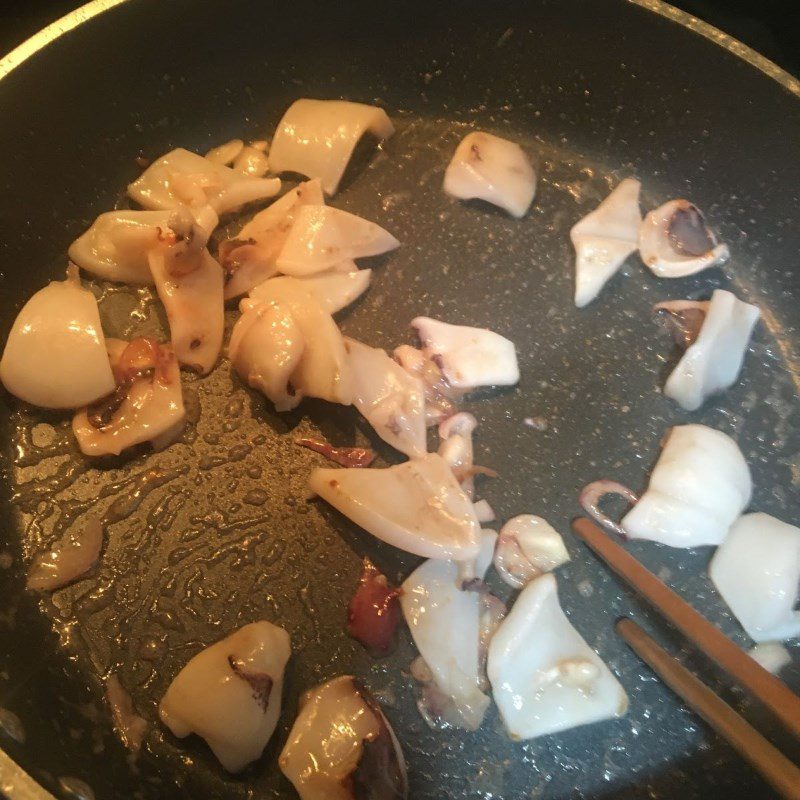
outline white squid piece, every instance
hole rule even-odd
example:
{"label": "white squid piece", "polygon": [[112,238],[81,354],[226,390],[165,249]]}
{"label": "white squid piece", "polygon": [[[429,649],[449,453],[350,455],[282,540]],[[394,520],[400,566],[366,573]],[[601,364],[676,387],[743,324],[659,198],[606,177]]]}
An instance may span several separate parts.
{"label": "white squid piece", "polygon": [[237,373],[250,387],[258,390],[271,400],[279,412],[291,410],[301,402],[303,395],[291,380],[305,351],[305,339],[289,307],[284,304],[266,303],[243,299],[240,304],[241,315],[234,326],[228,347],[228,356]]}
{"label": "white squid piece", "polygon": [[422,380],[425,392],[426,427],[440,424],[457,413],[456,402],[461,399],[466,392],[451,386],[443,374],[437,363],[419,349],[406,345],[401,345],[393,350],[393,357],[408,373]]}
{"label": "white squid piece", "polygon": [[250,144],[243,147],[231,165],[234,170],[254,177],[261,178],[268,172],[269,168],[268,158],[264,150]]}
{"label": "white squid piece", "polygon": [[278,277],[265,282],[251,292],[251,297],[240,302],[242,315],[234,327],[229,346],[229,356],[238,373],[251,387],[259,389],[274,402],[278,411],[293,409],[305,395],[347,405],[353,401],[352,381],[343,337],[331,316],[302,281],[288,277]]}
{"label": "white squid piece", "polygon": [[705,315],[698,336],[688,348],[666,381],[664,393],[690,412],[698,409],[708,397],[723,391],[734,384],[740,373],[753,329],[760,316],[758,307],[741,301],[728,291],[715,290],[704,310]]}
{"label": "white squid piece", "polygon": [[157,451],[170,444],[183,428],[185,417],[179,365],[170,347],[150,339],[140,338],[129,343],[113,339],[108,339],[109,354],[117,382],[117,389],[105,398],[77,413],[73,419],[72,427],[82,453],[91,456],[119,455],[124,449],[149,441]]}
{"label": "white squid piece", "polygon": [[792,658],[787,649],[779,642],[760,642],[746,652],[759,666],[763,667],[766,671],[776,675],[785,667],[792,663]]}
{"label": "white squid piece", "polygon": [[147,258],[147,251],[158,244],[161,231],[168,227],[171,210],[143,211],[122,210],[100,214],[91,227],[72,243],[68,252],[69,258],[82,269],[104,280],[136,285],[151,285],[153,281]]}
{"label": "white squid piece", "polygon": [[285,630],[266,621],[259,621],[244,626],[226,638],[208,647],[193,657],[173,680],[159,705],[159,717],[175,736],[182,738],[194,733],[204,738],[224,768],[230,772],[238,772],[260,757],[275,729],[280,713],[284,670],[291,653],[289,636]]}
{"label": "white squid piece", "polygon": [[459,412],[439,423],[438,430],[440,441],[438,453],[449,465],[467,496],[473,499],[474,491],[474,457],[473,434],[478,425],[477,419],[471,414],[467,412]]}
{"label": "white squid piece", "polygon": [[[160,244],[175,219],[184,219],[186,211],[190,212],[199,226],[206,215],[195,213],[190,209],[173,210],[125,210],[108,212],[100,215],[88,230],[72,243],[68,252],[70,260],[84,270],[93,274],[103,280],[135,285],[153,285],[153,280],[148,261],[148,252]],[[217,222],[215,214],[210,221],[206,219],[206,238]]]}
{"label": "white squid piece", "polygon": [[494,510],[487,500],[483,499],[475,502],[474,505],[475,512],[478,520],[481,524],[495,521],[496,515]]}
{"label": "white squid piece", "polygon": [[309,483],[312,490],[344,515],[377,538],[408,552],[422,557],[468,561],[478,556],[480,544],[480,527],[471,502],[456,481],[447,463],[437,454],[430,454],[384,469],[317,469],[312,472]]}
{"label": "white squid piece", "polygon": [[516,218],[524,217],[534,197],[536,188],[536,174],[528,157],[518,144],[483,131],[475,131],[467,135],[459,144],[445,172],[443,187],[445,192],[458,199],[481,199],[501,208]]}
{"label": "white squid piece", "polygon": [[105,680],[105,696],[110,709],[114,727],[125,746],[135,754],[139,752],[149,726],[147,721],[136,713],[132,699],[115,673],[111,673]]}
{"label": "white squid piece", "polygon": [[19,312],[7,339],[0,364],[0,379],[7,390],[18,398],[35,406],[54,409],[75,409],[93,402],[113,391],[116,385],[108,357],[96,299],[90,291],[82,287],[76,267],[70,266],[65,281],[53,281],[33,295]]}
{"label": "white squid piece", "polygon": [[353,404],[381,438],[393,447],[411,458],[423,457],[427,451],[426,436],[424,388],[421,380],[410,374],[379,348],[373,348],[346,337],[345,342],[353,384],[354,399]]}
{"label": "white squid piece", "polygon": [[752,484],[749,468],[736,442],[724,433],[698,424],[674,426],[669,433],[661,454],[652,473],[647,490],[622,520],[621,526],[630,538],[651,540],[674,547],[685,548],[721,544],[728,534],[728,530],[750,501]]}
{"label": "white squid piece", "polygon": [[216,363],[221,351],[224,332],[224,277],[221,267],[206,249],[207,233],[187,216],[174,215],[170,223],[170,235],[157,247],[148,252],[148,261],[158,295],[164,306],[169,323],[172,347],[180,363],[204,375],[210,372]]}
{"label": "white squid piece", "polygon": [[751,638],[757,642],[780,641],[800,636],[800,611],[796,608],[800,593],[800,529],[763,513],[751,513],[743,516],[734,523],[727,537],[715,553],[709,568],[709,575],[720,594]]}
{"label": "white squid piece", "polygon": [[[401,607],[417,648],[432,676],[432,681],[443,700],[433,704],[439,708],[422,708],[425,717],[441,717],[445,723],[469,730],[478,730],[490,702],[489,698],[482,690],[483,681],[480,648],[482,597],[478,591],[462,588],[460,565],[453,561],[432,559],[423,563],[402,583]],[[497,534],[484,530],[480,537],[480,552],[475,565],[475,577],[482,581],[490,565]]]}
{"label": "white squid piece", "polygon": [[626,712],[628,705],[626,692],[605,664],[571,624],[559,604],[556,579],[551,573],[534,580],[525,587],[490,642],[487,667],[494,699],[509,735],[514,740],[529,739],[620,716]]}
{"label": "white squid piece", "polygon": [[582,308],[592,302],[625,261],[638,247],[639,232],[642,221],[639,205],[640,181],[628,177],[620,182],[604,201],[594,210],[577,222],[570,231],[570,238],[576,252],[575,273],[575,306]]}
{"label": "white squid piece", "polygon": [[[190,206],[197,212],[209,206],[216,215],[232,212],[249,203],[271,197],[279,192],[281,184],[280,179],[255,177],[233,169],[182,148],[177,148],[153,162],[140,177],[128,186],[128,195],[146,209],[173,209],[183,205]],[[210,228],[201,220],[203,227]],[[204,219],[208,212],[203,211]]]}
{"label": "white squid piece", "polygon": [[405,762],[400,744],[376,700],[358,679],[346,675],[334,678],[304,694],[300,701],[300,710],[279,759],[280,769],[291,782],[302,800],[358,800],[365,797],[374,800],[404,800],[409,796]]}
{"label": "white squid piece", "polygon": [[290,106],[279,123],[270,148],[269,165],[273,173],[292,172],[320,180],[327,195],[335,194],[356,145],[367,131],[381,141],[393,136],[394,128],[386,112],[375,106],[345,101],[329,100],[299,99]]}
{"label": "white squid piece", "polygon": [[213,148],[206,153],[204,157],[213,163],[228,166],[232,164],[242,152],[245,146],[243,140],[235,138]]}
{"label": "white squid piece", "polygon": [[547,521],[540,517],[524,513],[511,519],[503,525],[499,535],[493,561],[495,568],[505,583],[516,589],[520,589],[542,574],[554,570],[571,559],[562,537]]}
{"label": "white squid piece", "polygon": [[319,205],[302,205],[296,212],[293,225],[289,231],[276,262],[279,272],[298,277],[324,271],[332,268],[344,261],[378,255],[395,249],[401,245],[397,239],[377,224],[340,209]]}
{"label": "white squid piece", "polygon": [[[302,283],[303,287],[315,297],[321,306],[327,313],[332,315],[346,308],[363,294],[369,286],[372,274],[372,269],[358,269],[353,261],[343,262],[333,269],[311,275],[293,278]],[[259,286],[250,291],[250,297],[257,297],[259,293]]]}
{"label": "white squid piece", "polygon": [[491,330],[449,324],[426,317],[416,317],[411,323],[423,345],[423,354],[439,365],[448,383],[456,389],[469,390],[485,386],[504,386],[517,384],[520,376],[514,343]]}
{"label": "white squid piece", "polygon": [[748,651],[748,655],[760,665],[769,672],[776,675],[780,673],[782,669],[790,664],[792,660],[791,656],[786,648],[778,642],[771,641],[769,642],[763,642],[756,645]]}
{"label": "white squid piece", "polygon": [[639,233],[639,251],[643,262],[657,276],[663,278],[676,278],[691,275],[726,261],[730,255],[727,245],[719,243],[716,236],[707,226],[703,215],[696,206],[683,198],[668,202],[647,214],[641,225]]}
{"label": "white squid piece", "polygon": [[265,209],[256,214],[241,230],[235,239],[224,242],[220,247],[220,259],[226,274],[225,299],[232,299],[245,294],[262,282],[278,273],[276,262],[295,219],[298,209],[304,205],[324,205],[324,197],[319,180],[312,180],[301,184],[288,192]]}

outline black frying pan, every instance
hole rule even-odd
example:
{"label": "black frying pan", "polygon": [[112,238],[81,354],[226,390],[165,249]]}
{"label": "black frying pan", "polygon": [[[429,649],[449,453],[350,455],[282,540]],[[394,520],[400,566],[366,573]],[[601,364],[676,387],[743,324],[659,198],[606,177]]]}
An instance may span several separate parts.
{"label": "black frying pan", "polygon": [[[0,79],[2,335],[27,296],[64,270],[66,246],[99,213],[124,202],[124,185],[139,173],[135,156],[153,157],[179,144],[200,151],[234,136],[262,138],[296,96],[345,98],[384,105],[399,129],[381,153],[360,153],[334,204],[376,220],[398,236],[404,247],[378,265],[371,292],[340,320],[347,334],[387,348],[409,339],[407,324],[416,313],[492,327],[517,342],[523,377],[518,389],[473,398],[468,406],[479,416],[479,460],[502,475],[481,489],[502,517],[539,512],[567,535],[579,486],[606,474],[641,488],[667,426],[692,419],[734,434],[752,465],[756,487],[752,507],[798,523],[800,452],[797,407],[800,279],[800,107],[798,83],[736,42],[656,1],[504,2],[290,3],[129,0],[61,37]],[[375,662],[344,634],[344,609],[366,553],[391,577],[408,575],[416,560],[377,542],[319,503],[303,501],[305,475],[322,458],[291,444],[297,433],[321,432],[335,444],[372,441],[386,463],[393,459],[351,410],[310,401],[286,416],[240,385],[224,361],[208,379],[187,378],[186,393],[195,413],[183,441],[158,456],[145,451],[94,465],[74,454],[65,417],[30,411],[3,395],[4,467],[1,550],[14,558],[0,573],[0,704],[22,719],[24,744],[0,733],[4,750],[49,791],[63,795],[57,779],[74,776],[89,783],[98,798],[257,798],[294,796],[275,765],[302,690],[343,671],[360,675],[380,698],[406,750],[413,798],[768,797],[766,786],[651,675],[612,633],[614,618],[631,613],[677,650],[678,640],[569,535],[572,562],[559,573],[561,599],[577,627],[617,672],[632,698],[628,717],[521,744],[507,740],[493,711],[478,734],[430,731],[417,713],[407,667],[414,653],[406,634],[392,659]],[[226,776],[200,740],[174,740],[156,721],[156,703],[179,668],[203,645],[258,617],[276,620],[290,630],[295,653],[288,672],[282,721],[263,758],[239,777]],[[701,206],[734,254],[729,266],[679,281],[657,281],[634,259],[588,310],[573,308],[570,226],[607,194],[609,183],[633,173],[644,181],[644,206],[685,195]],[[741,381],[698,413],[687,415],[658,393],[672,345],[651,321],[649,307],[658,299],[705,296],[721,285],[765,309]],[[456,204],[439,190],[443,169],[460,135],[473,125],[520,140],[539,162],[540,184],[535,206],[522,223],[480,204]],[[24,570],[33,553],[89,508],[113,503],[118,511],[97,574],[42,600],[23,592]],[[640,543],[630,549],[742,645],[749,644],[705,578],[708,551],[686,552]],[[154,723],[143,756],[133,765],[113,734],[102,699],[100,675],[117,668],[139,711]],[[699,658],[691,666],[795,756],[768,718]],[[136,298],[106,290],[101,301],[108,334],[122,333]],[[2,758],[0,787],[13,798],[44,797]],[[164,326],[156,307],[146,305],[145,331]],[[244,502],[256,487],[267,494],[263,505]],[[524,426],[525,417],[544,417],[546,428]],[[784,677],[800,687],[796,664]]]}

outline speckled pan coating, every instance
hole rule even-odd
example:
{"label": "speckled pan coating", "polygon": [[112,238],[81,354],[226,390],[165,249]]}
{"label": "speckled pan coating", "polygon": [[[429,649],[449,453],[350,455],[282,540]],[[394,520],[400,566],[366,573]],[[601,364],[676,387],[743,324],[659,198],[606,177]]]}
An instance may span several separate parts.
{"label": "speckled pan coating", "polygon": [[[50,46],[0,81],[2,335],[27,296],[62,270],[67,246],[97,214],[122,202],[124,185],[138,174],[135,156],[154,157],[179,144],[202,152],[234,136],[263,138],[296,96],[339,97],[384,105],[399,130],[380,152],[360,151],[334,204],[377,221],[403,241],[401,250],[373,262],[374,285],[340,320],[346,334],[386,348],[412,340],[406,324],[417,314],[492,328],[516,342],[523,376],[519,388],[475,395],[466,406],[478,417],[477,461],[498,470],[500,479],[477,484],[502,519],[525,512],[543,515],[564,534],[573,559],[559,573],[561,599],[576,627],[611,666],[632,697],[626,718],[523,744],[508,741],[493,711],[479,734],[429,731],[416,711],[408,665],[415,654],[406,633],[394,657],[375,663],[344,633],[345,607],[366,554],[392,579],[406,576],[418,561],[372,540],[322,504],[304,500],[305,475],[322,457],[292,444],[294,437],[321,433],[338,445],[373,443],[386,463],[394,458],[352,410],[309,401],[282,417],[241,385],[224,360],[210,376],[185,382],[191,423],[181,442],[160,455],[143,452],[92,466],[75,453],[64,418],[27,412],[4,395],[5,489],[0,569],[0,704],[19,716],[27,736],[23,745],[0,733],[0,745],[53,793],[61,776],[86,780],[99,798],[292,798],[276,762],[302,691],[338,673],[359,675],[380,700],[405,748],[414,800],[557,798],[718,798],[767,796],[763,784],[647,671],[612,633],[614,618],[631,613],[677,650],[673,636],[568,534],[580,486],[605,475],[641,488],[667,426],[686,421],[704,422],[734,435],[752,466],[756,485],[752,507],[797,523],[800,477],[798,421],[800,256],[800,100],[756,67],[673,21],[622,0],[352,4],[138,0],[105,12]],[[226,776],[198,740],[175,741],[156,724],[135,773],[109,728],[99,678],[114,667],[145,718],[156,721],[156,703],[176,671],[203,645],[258,617],[285,624],[293,641],[282,722],[262,761],[236,779]],[[684,280],[658,281],[632,257],[591,307],[575,310],[569,227],[629,174],[643,179],[645,210],[677,195],[696,201],[733,254],[729,265]],[[668,298],[707,297],[717,287],[730,288],[763,311],[740,383],[695,414],[685,414],[659,392],[673,355],[671,341],[650,318],[651,304]],[[480,203],[458,203],[439,191],[444,168],[461,135],[477,127],[519,141],[539,166],[538,198],[522,222]],[[38,603],[23,594],[23,565],[75,518],[97,506],[109,514],[107,545],[99,573]],[[749,644],[705,577],[709,551],[677,552],[640,542],[630,549],[741,644]],[[131,311],[138,331],[163,332],[164,318],[150,295],[97,286],[109,335],[130,335]],[[697,658],[691,664],[760,727],[771,730],[769,720]],[[791,686],[800,687],[797,664],[784,673]]]}

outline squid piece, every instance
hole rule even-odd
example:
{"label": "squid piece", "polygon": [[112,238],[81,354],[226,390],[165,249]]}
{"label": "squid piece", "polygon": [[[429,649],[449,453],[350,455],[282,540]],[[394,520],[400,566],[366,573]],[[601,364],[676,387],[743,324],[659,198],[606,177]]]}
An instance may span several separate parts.
{"label": "squid piece", "polygon": [[333,269],[311,275],[295,278],[303,283],[304,287],[315,296],[324,310],[332,315],[346,308],[365,292],[371,281],[372,269],[358,269],[353,261],[345,261]]}
{"label": "squid piece", "polygon": [[[463,588],[459,564],[453,561],[430,559],[416,569],[402,585],[401,607],[417,648],[430,676],[428,682],[434,690],[424,693],[420,709],[426,719],[435,724],[443,723],[468,730],[478,730],[490,702],[489,698],[482,690],[482,667],[480,653],[482,597],[479,592]],[[490,564],[497,535],[490,531],[482,531],[480,538],[480,549],[475,568],[475,577],[482,582]],[[420,676],[418,665],[414,671]]]}
{"label": "squid piece", "polygon": [[786,648],[778,642],[763,642],[754,646],[748,653],[752,659],[769,672],[776,675],[780,673],[784,667],[788,666],[792,660],[791,656]]}
{"label": "squid piece", "polygon": [[98,563],[102,547],[104,534],[101,520],[97,517],[90,516],[77,532],[69,531],[63,538],[47,551],[36,556],[27,576],[26,588],[35,591],[50,591],[63,587],[84,576]]}
{"label": "squid piece", "polygon": [[707,314],[710,301],[676,300],[659,302],[654,307],[654,312],[671,335],[675,344],[684,351],[690,347],[697,339]]}
{"label": "squid piece", "polygon": [[92,293],[81,286],[77,267],[69,266],[66,281],[53,281],[32,296],[18,314],[7,340],[0,363],[0,379],[7,390],[18,398],[35,406],[54,409],[75,409],[93,402],[113,391],[115,382],[108,357],[96,299]]}
{"label": "squid piece", "polygon": [[234,327],[229,346],[229,356],[238,373],[251,386],[260,390],[274,402],[278,411],[293,409],[305,395],[347,405],[353,401],[352,381],[343,337],[334,321],[302,281],[287,277],[279,277],[268,281],[256,288],[250,298],[239,303],[242,315]]}
{"label": "squid piece", "polygon": [[547,521],[538,516],[523,514],[511,519],[501,528],[493,561],[495,568],[505,583],[516,589],[520,589],[542,574],[554,570],[571,559],[562,537]]}
{"label": "squid piece", "polygon": [[168,227],[171,212],[167,210],[149,211],[124,211],[108,212],[100,215],[88,230],[72,243],[68,251],[69,259],[83,269],[104,280],[136,285],[152,285],[153,281],[147,258],[147,251],[158,244],[161,231]]}
{"label": "squid piece", "polygon": [[130,696],[115,673],[111,673],[105,681],[105,696],[110,709],[115,729],[120,737],[124,745],[135,754],[139,752],[142,743],[149,727],[147,721],[137,714]]}
{"label": "squid piece", "polygon": [[128,195],[146,209],[173,209],[183,205],[199,210],[209,205],[217,216],[234,211],[249,203],[271,197],[279,192],[282,183],[276,178],[261,178],[246,174],[184,149],[177,148],[153,162],[138,179],[128,186]]}
{"label": "squid piece", "polygon": [[474,475],[478,472],[486,472],[485,468],[474,468],[474,457],[473,434],[478,425],[476,418],[468,412],[458,412],[439,424],[438,431],[440,442],[438,453],[449,464],[454,475],[469,498],[473,500],[474,490]]}
{"label": "squid piece", "polygon": [[206,153],[204,157],[208,160],[216,164],[227,166],[231,165],[242,152],[245,146],[243,140],[239,139],[233,139],[213,148]]}
{"label": "squid piece", "polygon": [[245,145],[234,160],[231,167],[236,171],[254,177],[261,178],[268,172],[269,168],[268,158],[264,151],[252,145]]}
{"label": "squid piece", "polygon": [[739,518],[733,525],[727,537],[715,553],[709,568],[710,578],[724,600],[750,637],[756,642],[779,641],[800,636],[800,610],[796,607],[800,596],[800,529],[763,513],[750,513]]}
{"label": "squid piece", "polygon": [[305,339],[289,307],[284,304],[272,303],[266,304],[244,299],[240,304],[242,314],[235,324],[231,335],[228,351],[229,358],[237,373],[250,387],[258,390],[271,400],[279,412],[291,410],[301,402],[303,395],[292,381],[292,377],[297,369],[305,350]]}
{"label": "squid piece", "polygon": [[354,405],[381,438],[393,447],[411,458],[423,457],[427,451],[426,440],[425,407],[424,389],[421,380],[411,375],[379,348],[373,348],[346,337],[345,342],[353,383]]}
{"label": "squid piece", "polygon": [[173,350],[180,363],[204,375],[210,372],[218,360],[222,346],[224,331],[224,279],[222,269],[206,249],[207,233],[186,215],[176,215],[171,219],[169,232],[160,246],[148,251],[148,261],[158,295],[164,305],[169,323]]}
{"label": "squid piece", "polygon": [[420,350],[408,345],[401,345],[393,351],[394,358],[409,374],[422,380],[425,394],[425,409],[426,427],[440,424],[457,412],[456,402],[464,396],[465,392],[451,386],[444,376],[440,367]]}
{"label": "squid piece", "polygon": [[481,524],[495,521],[496,517],[494,510],[487,500],[483,499],[475,502],[474,505],[475,512],[478,520]]}
{"label": "squid piece", "polygon": [[128,343],[110,338],[107,343],[117,385],[114,391],[96,403],[78,412],[73,419],[72,428],[82,452],[90,456],[118,455],[127,448],[150,441],[156,449],[162,449],[182,431],[185,415],[178,362],[170,347],[147,338],[139,338]]}
{"label": "squid piece", "polygon": [[730,255],[727,245],[719,243],[716,236],[706,224],[704,216],[696,206],[684,199],[670,201],[647,214],[642,223],[639,232],[639,251],[643,262],[657,277],[674,278],[688,276],[726,261]]}
{"label": "squid piece", "polygon": [[376,453],[369,448],[355,447],[335,447],[328,442],[307,438],[295,439],[295,444],[323,455],[329,460],[341,466],[364,468],[369,467],[376,458]]}
{"label": "squid piece", "polygon": [[[604,527],[634,539],[649,539],[672,547],[685,548],[722,544],[731,526],[751,500],[752,484],[749,468],[737,444],[724,433],[699,424],[674,426],[668,434],[661,454],[652,473],[647,491],[639,500],[625,487],[610,482],[600,481],[585,488],[581,495],[581,506]],[[597,509],[597,503],[605,493],[619,493],[635,505],[617,526]]]}
{"label": "squid piece", "polygon": [[509,736],[516,740],[529,739],[620,716],[626,712],[628,705],[626,692],[605,664],[571,624],[559,604],[556,579],[551,573],[529,582],[489,643],[488,672],[495,702]]}
{"label": "squid piece", "polygon": [[225,300],[232,299],[245,294],[260,283],[278,273],[276,262],[295,219],[298,209],[304,205],[324,205],[324,197],[319,180],[312,180],[301,184],[257,214],[244,226],[235,239],[227,240],[220,245],[220,260],[226,275]]}
{"label": "squid piece", "polygon": [[672,428],[651,477],[647,491],[622,520],[622,526],[630,538],[648,539],[672,546],[685,548],[720,544],[725,538],[730,527],[751,500],[752,484],[749,468],[737,444],[726,434],[702,425],[683,425]]}
{"label": "squid piece", "polygon": [[482,131],[476,131],[469,134],[460,142],[445,172],[443,187],[445,192],[458,199],[481,199],[501,208],[516,218],[524,217],[534,197],[536,188],[536,174],[529,159],[518,144]]}
{"label": "squid piece", "polygon": [[570,231],[570,238],[576,253],[576,267],[575,304],[580,309],[592,302],[625,261],[638,247],[638,238],[642,219],[639,207],[640,181],[628,177],[619,183],[607,198],[593,211],[576,223]]}
{"label": "squid piece", "polygon": [[384,657],[394,649],[396,629],[400,619],[399,597],[402,593],[402,589],[390,586],[388,580],[366,556],[362,565],[362,572],[358,587],[348,605],[347,612],[347,633],[361,643],[373,657]]}
{"label": "squid piece", "polygon": [[87,231],[72,243],[68,252],[70,260],[86,271],[104,280],[135,285],[153,285],[153,280],[148,261],[148,252],[162,242],[173,221],[184,219],[187,212],[191,213],[198,225],[205,226],[206,239],[217,223],[216,215],[193,213],[191,209],[146,211],[130,210],[113,211],[101,214]]}
{"label": "squid piece", "polygon": [[341,676],[332,679],[304,694],[300,701],[300,710],[279,759],[280,769],[291,782],[302,800],[407,800],[408,784],[405,762],[400,744],[379,705],[361,681],[351,676]]}
{"label": "squid piece", "polygon": [[332,268],[344,261],[383,254],[400,246],[397,239],[377,224],[342,210],[322,205],[304,205],[297,209],[293,225],[289,231],[276,262],[278,270],[286,275],[301,276],[318,273]]}
{"label": "squid piece", "polygon": [[291,653],[289,636],[285,630],[266,621],[259,621],[244,626],[226,638],[206,648],[192,658],[170,684],[159,706],[159,717],[175,736],[182,738],[194,733],[204,738],[226,771],[236,773],[260,757],[275,729],[280,713],[284,670]]}
{"label": "squid piece", "polygon": [[[667,380],[664,393],[688,411],[695,411],[711,396],[725,390],[734,384],[739,376],[754,327],[760,316],[758,307],[741,301],[728,291],[714,290],[710,301],[703,310],[703,320],[698,333]],[[681,312],[686,319],[687,308]]]}
{"label": "squid piece", "polygon": [[485,386],[505,386],[517,384],[520,376],[514,344],[509,340],[496,333],[486,329],[454,325],[425,317],[416,317],[411,323],[423,345],[423,354],[437,363],[450,386],[463,390],[470,390]]}
{"label": "squid piece", "polygon": [[335,194],[356,145],[367,131],[380,141],[393,136],[394,128],[386,112],[375,106],[345,101],[329,100],[299,99],[290,106],[279,123],[270,148],[269,165],[273,173],[292,172],[320,180],[327,195]]}
{"label": "squid piece", "polygon": [[468,561],[477,557],[480,546],[480,528],[472,504],[456,481],[447,463],[438,454],[429,454],[386,469],[317,469],[312,472],[309,483],[312,490],[344,515],[377,538],[408,552],[422,557]]}

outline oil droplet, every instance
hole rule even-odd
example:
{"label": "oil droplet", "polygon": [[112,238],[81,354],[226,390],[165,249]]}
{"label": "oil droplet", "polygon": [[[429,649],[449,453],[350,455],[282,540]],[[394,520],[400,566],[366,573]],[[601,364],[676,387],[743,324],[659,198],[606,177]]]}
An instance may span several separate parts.
{"label": "oil droplet", "polygon": [[140,656],[144,659],[150,661],[161,661],[166,651],[166,637],[159,639],[150,637],[144,640],[141,645],[140,650]]}
{"label": "oil droplet", "polygon": [[244,403],[242,398],[233,398],[227,405],[225,411],[226,415],[233,417],[240,417],[244,409]]}
{"label": "oil droplet", "polygon": [[264,504],[268,498],[267,494],[264,490],[258,489],[253,489],[246,494],[243,498],[243,502],[250,505],[259,506]]}

